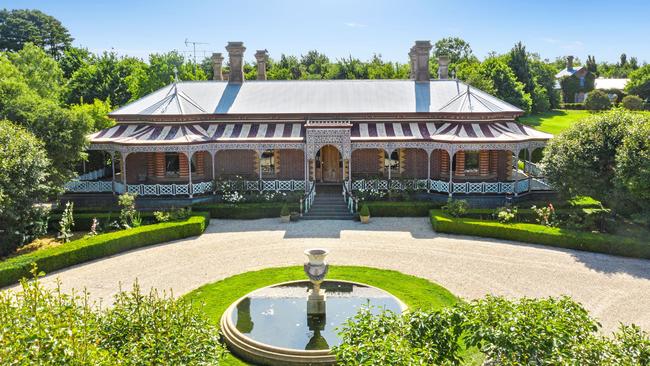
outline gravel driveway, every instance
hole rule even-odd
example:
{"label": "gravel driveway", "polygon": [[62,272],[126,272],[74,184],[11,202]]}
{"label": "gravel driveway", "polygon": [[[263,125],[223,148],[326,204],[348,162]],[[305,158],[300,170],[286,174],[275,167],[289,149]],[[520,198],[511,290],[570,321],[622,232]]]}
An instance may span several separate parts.
{"label": "gravel driveway", "polygon": [[369,226],[350,221],[305,221],[282,225],[275,218],[249,221],[231,220],[213,220],[203,236],[148,247],[80,265],[53,273],[43,280],[47,283],[54,283],[56,277],[60,278],[65,289],[87,287],[94,299],[103,298],[105,304],[119,288],[119,282],[127,289],[136,277],[144,288],[172,289],[175,295],[181,295],[204,284],[246,271],[276,266],[299,265],[305,260],[303,250],[309,247],[325,247],[331,250],[329,261],[331,265],[360,265],[391,269],[426,278],[440,284],[461,297],[471,299],[491,293],[511,297],[529,296],[540,297],[567,294],[585,305],[602,323],[605,330],[613,330],[619,322],[635,323],[650,331],[650,261],[625,258],[495,240],[439,234],[433,232],[427,218],[375,218]]}

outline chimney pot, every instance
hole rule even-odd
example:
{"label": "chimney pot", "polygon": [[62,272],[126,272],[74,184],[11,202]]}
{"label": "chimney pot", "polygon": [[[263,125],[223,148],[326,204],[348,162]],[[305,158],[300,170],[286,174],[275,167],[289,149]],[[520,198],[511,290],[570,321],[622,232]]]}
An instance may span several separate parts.
{"label": "chimney pot", "polygon": [[228,42],[226,49],[229,55],[229,64],[230,68],[229,79],[229,83],[241,83],[244,81],[243,60],[243,56],[246,49],[243,44],[243,42]]}
{"label": "chimney pot", "polygon": [[415,82],[426,82],[430,81],[429,66],[429,54],[432,46],[430,41],[416,41],[413,48],[415,56],[416,63],[416,67]]}
{"label": "chimney pot", "polygon": [[265,50],[258,50],[255,55],[255,56],[257,63],[257,80],[267,80],[266,65],[267,65],[268,57],[268,52],[265,48]]}
{"label": "chimney pot", "polygon": [[448,79],[449,77],[448,68],[450,61],[450,59],[448,55],[440,55],[438,58],[438,75],[439,79]]}
{"label": "chimney pot", "polygon": [[416,70],[416,58],[415,47],[411,47],[411,48],[408,55],[409,55],[410,69],[409,77],[411,80],[415,80]]}
{"label": "chimney pot", "polygon": [[221,53],[213,53],[211,58],[212,62],[213,72],[213,80],[223,80],[222,68],[222,64],[224,59]]}
{"label": "chimney pot", "polygon": [[568,55],[570,56],[567,56],[567,62],[566,66],[568,70],[572,70],[573,68],[573,61],[574,57],[572,55]]}

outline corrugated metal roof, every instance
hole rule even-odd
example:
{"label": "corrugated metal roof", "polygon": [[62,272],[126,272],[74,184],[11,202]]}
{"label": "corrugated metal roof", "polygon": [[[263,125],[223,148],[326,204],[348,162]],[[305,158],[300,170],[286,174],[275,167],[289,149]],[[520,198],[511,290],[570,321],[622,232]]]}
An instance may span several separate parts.
{"label": "corrugated metal roof", "polygon": [[[461,113],[484,112],[522,112],[520,109],[478,89],[456,80],[432,80],[428,83],[417,83],[411,80],[301,80],[299,81],[246,81],[241,84],[234,84],[224,81],[181,82],[169,85],[113,112],[112,116],[129,115],[170,115],[207,114],[293,114],[316,113],[400,113],[423,112],[457,112]],[[465,94],[468,99],[466,104],[458,98]],[[476,107],[470,110],[469,105]]]}
{"label": "corrugated metal roof", "polygon": [[580,67],[569,69],[566,68],[562,70],[555,75],[556,78],[561,78],[565,76],[571,76],[577,72],[583,69],[585,67],[580,66]]}

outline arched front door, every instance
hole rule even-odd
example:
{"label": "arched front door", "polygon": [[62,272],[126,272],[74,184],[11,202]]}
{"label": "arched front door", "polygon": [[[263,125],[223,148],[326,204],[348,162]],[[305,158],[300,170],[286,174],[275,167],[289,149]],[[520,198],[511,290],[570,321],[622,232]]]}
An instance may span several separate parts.
{"label": "arched front door", "polygon": [[326,145],[320,149],[317,158],[320,164],[320,180],[324,182],[342,182],[342,164],[341,155],[338,149],[334,146],[330,145]]}

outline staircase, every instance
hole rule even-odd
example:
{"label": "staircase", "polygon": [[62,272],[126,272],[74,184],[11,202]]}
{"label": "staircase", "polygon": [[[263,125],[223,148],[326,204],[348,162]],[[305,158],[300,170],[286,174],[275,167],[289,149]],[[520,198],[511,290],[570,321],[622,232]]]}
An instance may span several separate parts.
{"label": "staircase", "polygon": [[317,183],[315,188],[316,192],[315,198],[310,210],[302,218],[306,220],[349,220],[355,217],[349,212],[343,197],[342,194],[342,185],[339,183]]}

